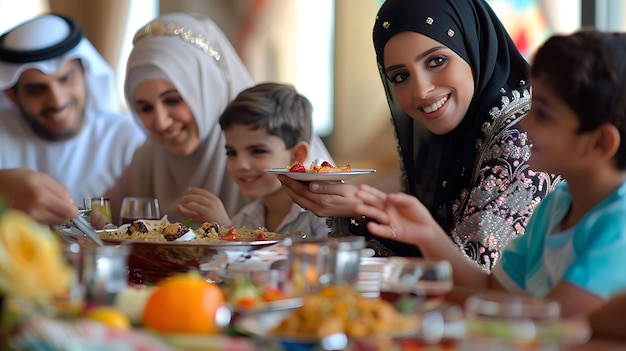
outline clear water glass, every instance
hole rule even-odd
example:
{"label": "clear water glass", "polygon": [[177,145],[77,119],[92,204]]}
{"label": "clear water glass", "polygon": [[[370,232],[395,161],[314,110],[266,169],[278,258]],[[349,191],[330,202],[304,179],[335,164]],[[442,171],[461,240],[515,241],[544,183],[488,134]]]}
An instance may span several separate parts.
{"label": "clear water glass", "polygon": [[467,300],[465,305],[466,337],[463,341],[461,351],[493,351],[498,350],[525,351],[529,350],[538,351],[566,350],[572,344],[583,342],[589,337],[589,330],[586,325],[561,319],[560,304],[556,301],[548,299],[537,299],[530,296],[505,292],[490,292],[473,295]]}
{"label": "clear water glass", "polygon": [[83,260],[82,280],[86,290],[86,299],[87,303],[99,305],[112,305],[118,293],[122,292],[128,288],[128,257],[131,251],[131,246],[127,245],[108,245],[84,249]]}
{"label": "clear water glass", "polygon": [[317,291],[327,285],[348,285],[356,287],[359,271],[361,252],[365,245],[364,237],[356,236],[331,239],[307,240],[293,240],[290,245],[287,274],[290,285],[291,294],[297,295]]}

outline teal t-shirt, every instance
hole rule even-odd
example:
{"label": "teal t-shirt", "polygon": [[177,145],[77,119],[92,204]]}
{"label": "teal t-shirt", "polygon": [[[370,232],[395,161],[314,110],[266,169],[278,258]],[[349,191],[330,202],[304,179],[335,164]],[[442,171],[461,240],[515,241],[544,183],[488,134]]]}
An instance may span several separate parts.
{"label": "teal t-shirt", "polygon": [[626,290],[626,274],[623,270],[626,265],[626,181],[617,190],[594,207],[572,228],[563,232],[556,231],[571,205],[571,196],[566,182],[563,182],[538,205],[529,222],[524,235],[511,240],[502,253],[500,264],[494,268],[493,273],[500,283],[510,291],[524,291],[538,298],[544,298],[561,280],[565,280],[605,299],[617,292]]}

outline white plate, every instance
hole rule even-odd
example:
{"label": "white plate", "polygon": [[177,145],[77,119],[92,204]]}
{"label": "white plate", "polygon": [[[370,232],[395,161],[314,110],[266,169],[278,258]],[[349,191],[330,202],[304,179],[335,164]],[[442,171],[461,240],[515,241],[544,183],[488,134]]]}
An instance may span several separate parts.
{"label": "white plate", "polygon": [[326,172],[322,173],[312,172],[290,172],[285,168],[271,168],[269,169],[265,169],[265,172],[269,173],[285,175],[293,179],[301,181],[338,181],[347,180],[363,174],[369,174],[377,171],[373,169],[353,169],[349,172]]}

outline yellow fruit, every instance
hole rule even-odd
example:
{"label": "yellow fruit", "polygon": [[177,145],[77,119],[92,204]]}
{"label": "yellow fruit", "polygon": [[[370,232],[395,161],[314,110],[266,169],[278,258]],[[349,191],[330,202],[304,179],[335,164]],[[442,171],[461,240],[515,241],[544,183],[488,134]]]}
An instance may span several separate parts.
{"label": "yellow fruit", "polygon": [[91,320],[98,321],[104,324],[113,329],[122,331],[127,330],[131,328],[131,323],[129,318],[122,312],[118,309],[113,307],[105,306],[100,306],[92,309],[86,312],[85,317]]}

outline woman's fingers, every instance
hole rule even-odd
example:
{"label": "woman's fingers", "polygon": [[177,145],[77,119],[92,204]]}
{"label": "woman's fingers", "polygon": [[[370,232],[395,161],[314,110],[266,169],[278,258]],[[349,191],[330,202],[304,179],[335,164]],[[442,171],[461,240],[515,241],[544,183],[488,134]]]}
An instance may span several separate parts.
{"label": "woman's fingers", "polygon": [[358,189],[368,193],[372,196],[384,201],[388,194],[372,186],[365,184],[361,184]]}
{"label": "woman's fingers", "polygon": [[389,215],[382,209],[372,206],[368,204],[355,204],[355,211],[377,222],[382,223],[389,223],[390,219]]}
{"label": "woman's fingers", "polygon": [[283,188],[292,199],[295,202],[299,205],[304,207],[302,202],[306,199],[304,195],[309,193],[308,184],[295,180],[283,175],[278,175],[277,177],[282,184]]}
{"label": "woman's fingers", "polygon": [[385,208],[385,203],[387,195],[386,193],[382,192],[377,189],[371,187],[365,188],[361,185],[355,195],[357,198],[367,205],[375,207],[381,210]]}
{"label": "woman's fingers", "polygon": [[306,183],[298,181],[282,175],[278,175],[278,179],[282,182],[283,188],[295,203],[321,217],[333,216],[346,217],[355,217],[358,215],[354,210],[354,205],[360,201],[355,196],[357,187],[351,184],[331,183],[320,182]]}

